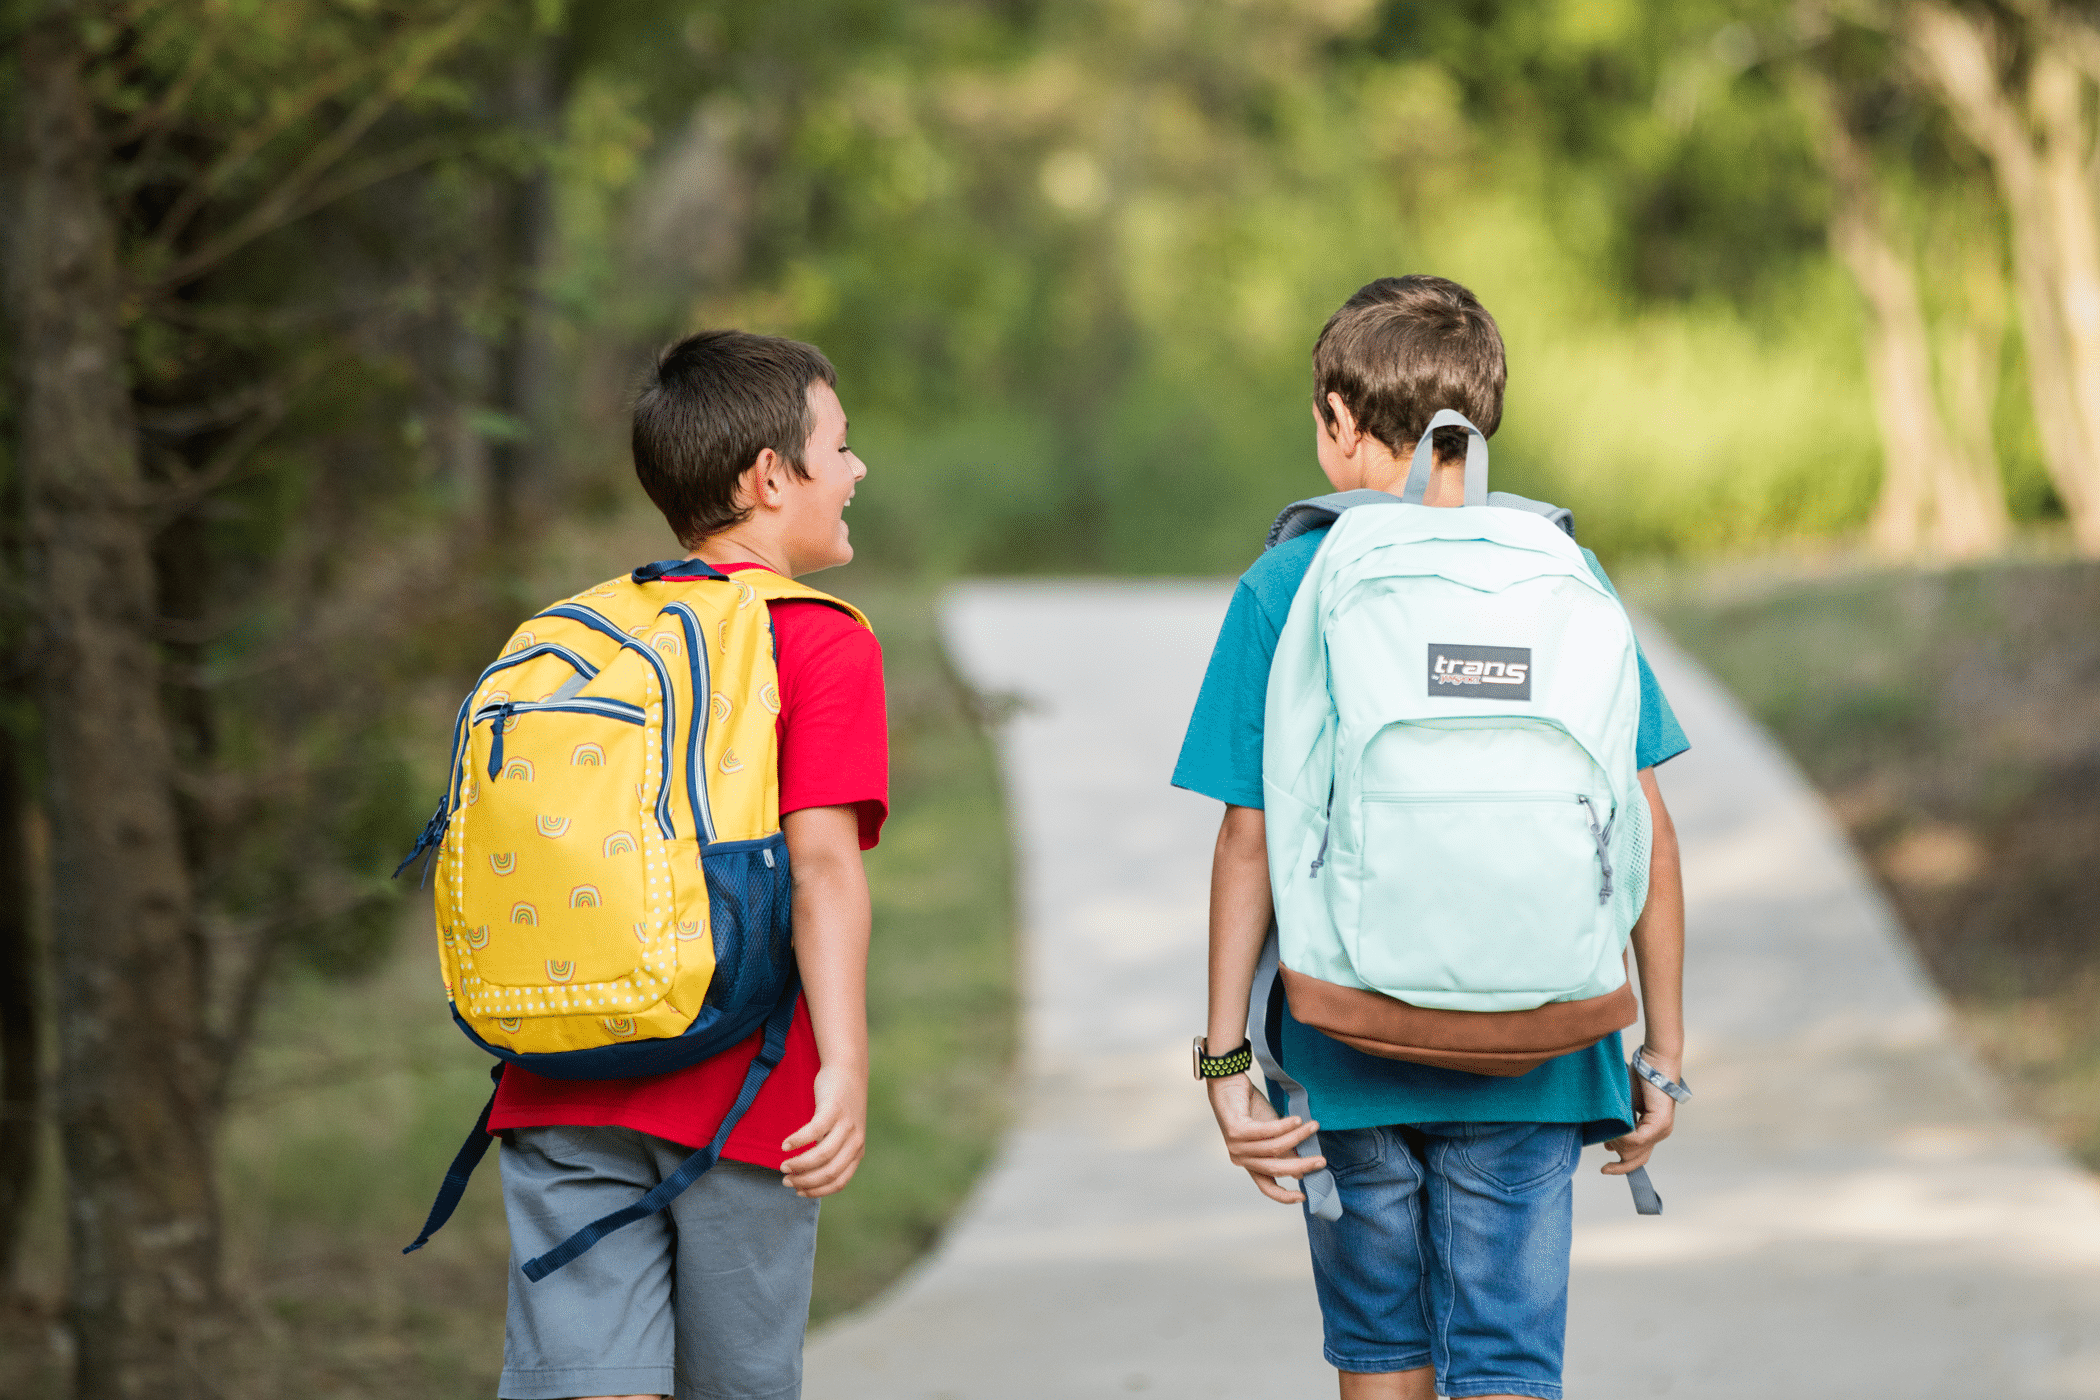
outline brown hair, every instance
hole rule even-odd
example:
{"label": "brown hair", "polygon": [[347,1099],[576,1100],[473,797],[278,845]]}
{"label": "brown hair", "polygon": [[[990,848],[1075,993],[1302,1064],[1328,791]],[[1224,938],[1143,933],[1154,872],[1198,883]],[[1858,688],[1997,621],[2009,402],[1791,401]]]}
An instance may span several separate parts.
{"label": "brown hair", "polygon": [[736,482],[765,448],[772,448],[800,478],[808,477],[802,454],[813,425],[807,391],[818,381],[835,387],[837,373],[827,358],[813,346],[788,339],[725,329],[691,335],[664,350],[634,403],[631,446],[637,477],[681,543],[690,550],[708,536],[742,522],[751,512],[735,505]]}
{"label": "brown hair", "polygon": [[[1338,393],[1361,429],[1398,453],[1412,447],[1437,411],[1451,408],[1465,415],[1488,437],[1499,427],[1506,376],[1504,347],[1494,320],[1468,289],[1448,279],[1424,275],[1380,278],[1359,289],[1327,320],[1314,349],[1315,403],[1323,421],[1333,428],[1336,420],[1326,395]],[[1465,454],[1465,431],[1447,427],[1438,429],[1434,448],[1441,458]]]}

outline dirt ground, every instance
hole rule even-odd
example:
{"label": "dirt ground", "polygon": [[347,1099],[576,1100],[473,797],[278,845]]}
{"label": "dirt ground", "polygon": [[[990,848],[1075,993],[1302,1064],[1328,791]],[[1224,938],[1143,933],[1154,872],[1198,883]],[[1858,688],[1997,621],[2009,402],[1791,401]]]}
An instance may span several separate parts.
{"label": "dirt ground", "polygon": [[1628,591],[1765,722],[1829,799],[1901,916],[1924,962],[1950,996],[1973,1044],[2036,1118],[2088,1165],[2100,1169],[2100,564],[2023,562],[1935,572],[1834,571],[1790,577],[1765,568],[1644,577]]}

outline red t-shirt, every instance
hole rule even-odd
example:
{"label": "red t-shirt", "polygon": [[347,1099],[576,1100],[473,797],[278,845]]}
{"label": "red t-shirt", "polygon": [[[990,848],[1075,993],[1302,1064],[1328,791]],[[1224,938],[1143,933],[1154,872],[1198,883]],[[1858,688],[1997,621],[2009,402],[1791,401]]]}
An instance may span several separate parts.
{"label": "red t-shirt", "polygon": [[[887,812],[887,735],[880,647],[874,635],[843,612],[826,604],[803,600],[769,604],[775,640],[781,709],[778,717],[780,812],[847,804],[859,809],[861,849],[875,847]],[[763,1038],[761,1031],[710,1059],[680,1071],[639,1078],[586,1081],[552,1079],[506,1065],[490,1119],[490,1130],[534,1126],[624,1126],[697,1148],[709,1143],[736,1097]],[[806,1007],[799,1000],[784,1055],[725,1144],[724,1157],[777,1170],[785,1161],[781,1143],[814,1115],[814,1078],[820,1062]],[[728,564],[725,573],[760,566]]]}

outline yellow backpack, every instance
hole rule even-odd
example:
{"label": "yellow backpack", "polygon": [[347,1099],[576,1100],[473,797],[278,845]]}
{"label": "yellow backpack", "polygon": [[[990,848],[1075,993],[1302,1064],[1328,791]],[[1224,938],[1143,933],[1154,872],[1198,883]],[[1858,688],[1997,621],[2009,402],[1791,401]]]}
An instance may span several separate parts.
{"label": "yellow backpack", "polygon": [[[851,605],[765,570],[726,575],[695,559],[652,564],[540,611],[517,630],[459,709],[448,791],[407,862],[433,848],[440,965],[454,1020],[471,1040],[502,1060],[554,1078],[605,1079],[659,1074],[701,1062],[766,1027],[763,1047],[714,1142],[632,1208],[609,1216],[523,1269],[534,1280],[581,1253],[605,1233],[659,1209],[708,1168],[782,1052],[798,989],[791,944],[791,876],[779,814],[776,721],[780,706],[768,601],[805,598],[837,606],[868,625]],[[485,1109],[412,1252],[448,1217],[488,1141]]]}

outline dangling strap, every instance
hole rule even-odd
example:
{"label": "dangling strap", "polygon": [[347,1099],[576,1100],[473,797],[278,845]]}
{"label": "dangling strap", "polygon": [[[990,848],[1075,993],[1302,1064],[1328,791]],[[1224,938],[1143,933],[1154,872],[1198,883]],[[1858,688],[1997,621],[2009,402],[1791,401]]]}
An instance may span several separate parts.
{"label": "dangling strap", "polygon": [[[1688,1101],[1692,1096],[1688,1083],[1682,1080],[1672,1080],[1647,1063],[1637,1047],[1630,1063],[1631,1070],[1679,1103]],[[1652,1184],[1644,1166],[1626,1174],[1637,1213],[1643,1215],[1659,1215],[1663,1213],[1662,1201]]]}
{"label": "dangling strap", "polygon": [[677,1170],[634,1203],[590,1223],[545,1254],[521,1264],[521,1272],[535,1283],[590,1249],[612,1232],[659,1212],[717,1163],[729,1135],[750,1107],[773,1068],[780,1062],[793,1018],[799,987],[799,980],[792,977],[766,1023],[764,1040],[745,1077],[740,1092],[709,1145],[690,1154]]}
{"label": "dangling strap", "polygon": [[[1308,1092],[1280,1067],[1276,1047],[1271,1044],[1269,1027],[1272,999],[1282,995],[1279,977],[1279,948],[1277,928],[1272,921],[1258,965],[1250,998],[1247,1033],[1257,1063],[1269,1083],[1285,1091],[1289,1113],[1311,1122]],[[1322,1168],[1297,1179],[1306,1197],[1306,1208],[1312,1215],[1331,1222],[1340,1219],[1344,1212],[1331,1171]],[[1322,1155],[1317,1132],[1297,1145],[1296,1154],[1304,1158]]]}
{"label": "dangling strap", "polygon": [[[417,1239],[402,1251],[405,1255],[420,1249],[448,1220],[458,1205],[473,1173],[488,1150],[491,1140],[488,1127],[496,1096],[494,1090],[481,1111],[477,1122],[451,1163],[425,1224]],[[503,1066],[500,1062],[490,1068],[491,1080],[499,1084]]]}

